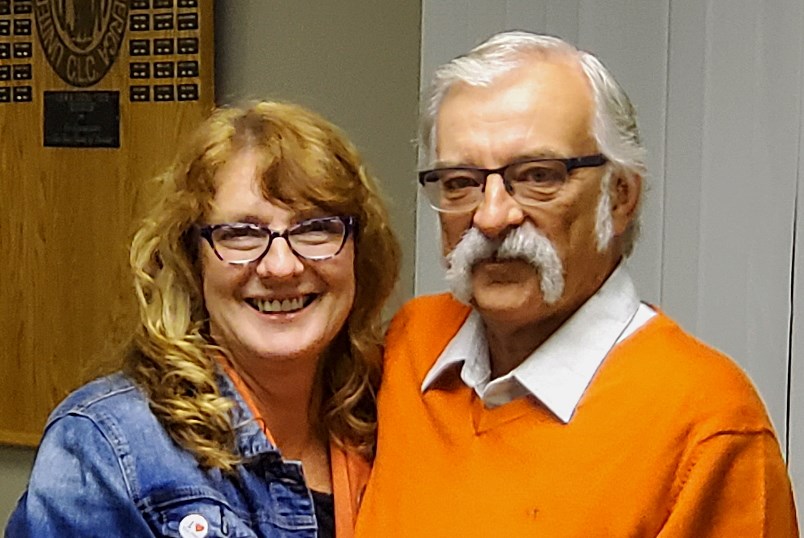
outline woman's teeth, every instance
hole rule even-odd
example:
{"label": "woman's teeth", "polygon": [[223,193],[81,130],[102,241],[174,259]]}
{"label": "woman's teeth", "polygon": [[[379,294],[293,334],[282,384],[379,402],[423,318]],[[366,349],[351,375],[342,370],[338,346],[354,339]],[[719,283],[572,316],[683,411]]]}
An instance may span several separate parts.
{"label": "woman's teeth", "polygon": [[274,300],[268,300],[254,299],[250,301],[261,313],[266,313],[289,312],[299,310],[304,307],[304,300],[302,296],[294,299]]}

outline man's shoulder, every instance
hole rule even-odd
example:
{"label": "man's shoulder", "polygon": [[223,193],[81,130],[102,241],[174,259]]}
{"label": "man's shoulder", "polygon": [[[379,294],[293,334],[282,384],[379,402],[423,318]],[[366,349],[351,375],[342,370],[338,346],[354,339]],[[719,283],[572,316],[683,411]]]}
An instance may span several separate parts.
{"label": "man's shoulder", "polygon": [[731,357],[700,340],[682,328],[664,313],[659,312],[657,316],[616,348],[615,360],[622,359],[633,368],[628,368],[639,377],[639,385],[646,394],[657,400],[664,400],[668,406],[702,415],[709,415],[710,419],[734,424],[741,423],[749,427],[763,428],[770,425],[764,405],[748,375]]}
{"label": "man's shoulder", "polygon": [[470,307],[457,301],[449,294],[421,296],[413,299],[405,304],[393,319],[386,335],[386,367],[392,362],[397,362],[394,357],[404,358],[403,364],[415,363],[428,368],[459,330],[471,311]]}
{"label": "man's shoulder", "polygon": [[689,376],[696,379],[711,376],[731,381],[735,380],[748,381],[746,375],[734,360],[721,351],[701,340],[681,327],[678,323],[661,311],[657,311],[657,315],[618,346],[627,352],[632,345],[643,356],[641,360],[650,361],[652,366],[661,369],[670,369],[682,376]]}
{"label": "man's shoulder", "polygon": [[394,317],[392,324],[392,329],[399,330],[413,326],[423,325],[432,327],[441,326],[453,326],[460,327],[470,312],[470,307],[458,301],[449,293],[419,296],[407,302]]}

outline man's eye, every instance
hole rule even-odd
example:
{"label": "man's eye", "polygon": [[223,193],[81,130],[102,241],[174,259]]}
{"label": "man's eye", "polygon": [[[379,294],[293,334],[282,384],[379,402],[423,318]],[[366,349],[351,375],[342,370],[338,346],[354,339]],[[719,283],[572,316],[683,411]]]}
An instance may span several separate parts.
{"label": "man's eye", "polygon": [[516,172],[513,181],[523,183],[530,183],[544,185],[562,184],[567,174],[561,166],[554,166],[542,163],[543,164],[530,164],[520,167]]}
{"label": "man's eye", "polygon": [[442,188],[446,191],[453,191],[478,187],[479,183],[473,176],[464,174],[453,173],[444,175],[441,179]]}

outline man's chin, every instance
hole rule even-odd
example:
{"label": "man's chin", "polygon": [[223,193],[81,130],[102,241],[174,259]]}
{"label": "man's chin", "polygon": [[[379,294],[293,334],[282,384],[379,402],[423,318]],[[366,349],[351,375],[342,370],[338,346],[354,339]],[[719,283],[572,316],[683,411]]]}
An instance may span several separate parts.
{"label": "man's chin", "polygon": [[520,326],[523,322],[532,320],[540,312],[544,313],[548,307],[541,298],[541,294],[524,293],[519,289],[508,289],[510,290],[480,291],[473,294],[471,301],[472,306],[486,322],[498,326],[507,326],[512,329]]}
{"label": "man's chin", "polygon": [[[447,281],[453,296],[459,301],[472,306],[477,305],[476,290],[480,290],[482,296],[489,295],[482,290],[490,288],[489,293],[493,295],[498,292],[503,292],[509,288],[530,288],[535,285],[538,289],[540,280],[538,269],[522,259],[506,259],[486,258],[475,263],[469,272],[448,274]],[[511,295],[516,296],[517,291]]]}
{"label": "man's chin", "polygon": [[479,261],[475,264],[472,269],[473,286],[482,285],[483,281],[487,281],[491,283],[512,283],[523,282],[534,278],[538,278],[539,273],[537,268],[522,258],[504,259],[490,258]]}

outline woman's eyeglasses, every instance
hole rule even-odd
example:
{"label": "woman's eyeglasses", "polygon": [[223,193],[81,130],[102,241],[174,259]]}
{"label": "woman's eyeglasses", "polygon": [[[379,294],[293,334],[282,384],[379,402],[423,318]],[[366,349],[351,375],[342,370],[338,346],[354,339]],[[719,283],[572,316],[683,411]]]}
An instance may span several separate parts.
{"label": "woman's eyeglasses", "polygon": [[267,226],[248,223],[226,223],[203,226],[199,228],[201,237],[208,241],[218,258],[231,264],[247,264],[262,259],[268,252],[274,240],[279,237],[285,240],[295,255],[308,260],[322,260],[336,256],[341,251],[356,223],[355,217],[332,216],[332,217],[314,218],[302,221],[280,232],[272,230]]}

